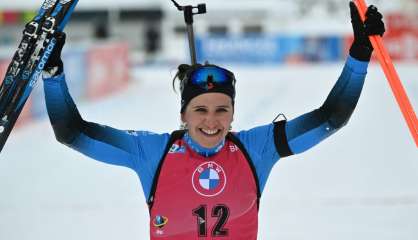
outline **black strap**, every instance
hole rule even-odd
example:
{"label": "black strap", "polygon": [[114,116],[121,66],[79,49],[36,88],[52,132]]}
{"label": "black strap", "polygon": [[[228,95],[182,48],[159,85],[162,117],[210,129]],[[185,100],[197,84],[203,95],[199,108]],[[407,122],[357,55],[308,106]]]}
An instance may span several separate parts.
{"label": "black strap", "polygon": [[149,209],[150,212],[153,205],[155,192],[158,182],[159,177],[163,163],[174,142],[182,138],[184,135],[186,131],[184,130],[177,130],[173,132],[172,132],[170,136],[170,138],[167,144],[164,152],[161,159],[160,158],[159,164],[154,176],[151,190],[147,201]]}
{"label": "black strap", "polygon": [[288,143],[286,133],[285,127],[287,122],[286,120],[282,120],[284,121],[279,121],[274,123],[274,140],[277,151],[279,154],[281,159],[282,158],[287,157],[292,155],[294,154],[291,150]]}
{"label": "black strap", "polygon": [[254,180],[256,184],[257,190],[257,209],[259,209],[260,200],[261,196],[261,192],[260,188],[257,174],[256,169],[246,149],[242,143],[233,133],[229,132],[227,136],[226,137],[238,147],[242,152],[247,160],[253,174]]}

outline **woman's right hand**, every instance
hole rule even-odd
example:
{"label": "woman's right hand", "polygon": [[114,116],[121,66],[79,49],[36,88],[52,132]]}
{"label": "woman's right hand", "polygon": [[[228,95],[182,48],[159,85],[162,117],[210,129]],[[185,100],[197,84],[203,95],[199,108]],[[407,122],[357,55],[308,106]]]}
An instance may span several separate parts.
{"label": "woman's right hand", "polygon": [[48,73],[51,76],[55,76],[60,75],[63,71],[63,63],[61,59],[61,56],[62,50],[66,40],[66,34],[63,32],[56,32],[55,34],[56,44],[44,68],[44,71]]}

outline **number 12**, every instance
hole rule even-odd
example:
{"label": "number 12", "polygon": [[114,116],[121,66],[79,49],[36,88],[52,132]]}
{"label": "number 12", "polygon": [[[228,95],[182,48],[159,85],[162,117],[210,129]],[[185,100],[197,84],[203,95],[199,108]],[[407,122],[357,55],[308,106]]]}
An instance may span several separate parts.
{"label": "number 12", "polygon": [[[229,230],[223,228],[227,221],[229,216],[229,209],[227,206],[223,205],[217,205],[213,207],[211,216],[213,217],[217,217],[218,219],[213,229],[212,230],[212,236],[215,237],[221,237],[228,236],[228,234]],[[200,205],[199,207],[193,210],[193,216],[197,216],[198,236],[201,237],[206,237],[207,235],[207,206],[205,205]]]}

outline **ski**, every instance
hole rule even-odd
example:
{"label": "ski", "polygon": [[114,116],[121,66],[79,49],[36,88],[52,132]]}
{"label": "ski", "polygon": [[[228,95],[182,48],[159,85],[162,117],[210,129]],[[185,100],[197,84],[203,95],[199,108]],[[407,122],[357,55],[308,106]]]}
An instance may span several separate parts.
{"label": "ski", "polygon": [[10,100],[13,89],[16,84],[16,79],[21,72],[29,58],[40,32],[43,23],[45,19],[45,16],[49,16],[52,12],[58,0],[45,0],[37,14],[31,22],[27,23],[24,30],[22,39],[8,67],[3,81],[0,87],[0,113],[4,111],[5,106],[7,105]]}
{"label": "ski", "polygon": [[59,0],[56,4],[54,9],[50,15],[44,15],[45,19],[40,27],[40,31],[34,44],[31,48],[32,52],[30,53],[27,61],[21,71],[13,81],[15,86],[13,88],[10,92],[10,100],[0,113],[0,153],[3,148],[5,143],[17,120],[30,94],[42,72],[56,44],[56,40],[53,33],[62,31],[66,25],[78,1],[79,0]]}

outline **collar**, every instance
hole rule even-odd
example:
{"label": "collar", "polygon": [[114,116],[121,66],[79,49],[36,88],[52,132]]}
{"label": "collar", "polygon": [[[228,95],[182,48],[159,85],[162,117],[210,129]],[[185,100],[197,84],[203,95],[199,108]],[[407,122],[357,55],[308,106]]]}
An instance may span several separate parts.
{"label": "collar", "polygon": [[189,132],[186,132],[183,138],[183,139],[192,150],[196,152],[200,155],[205,157],[209,157],[214,155],[219,152],[223,147],[225,144],[225,139],[219,143],[219,144],[212,148],[206,148],[202,146],[192,139],[188,133]]}

